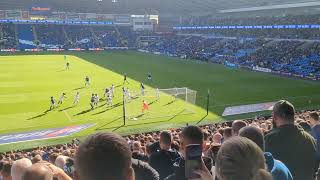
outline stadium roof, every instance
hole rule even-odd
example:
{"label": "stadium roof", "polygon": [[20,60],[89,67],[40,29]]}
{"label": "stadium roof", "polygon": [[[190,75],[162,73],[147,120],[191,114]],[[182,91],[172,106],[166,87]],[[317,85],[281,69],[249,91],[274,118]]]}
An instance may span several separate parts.
{"label": "stadium roof", "polygon": [[[56,11],[77,12],[82,12],[87,13],[94,12],[108,14],[155,14],[194,15],[208,15],[226,12],[231,12],[237,9],[241,11],[252,8],[258,9],[265,7],[280,7],[282,8],[291,7],[287,4],[297,4],[293,7],[299,7],[299,3],[319,2],[320,1],[304,0],[0,0],[0,9],[28,9],[34,5],[41,5],[49,7]],[[311,6],[315,11],[319,12],[319,6]]]}

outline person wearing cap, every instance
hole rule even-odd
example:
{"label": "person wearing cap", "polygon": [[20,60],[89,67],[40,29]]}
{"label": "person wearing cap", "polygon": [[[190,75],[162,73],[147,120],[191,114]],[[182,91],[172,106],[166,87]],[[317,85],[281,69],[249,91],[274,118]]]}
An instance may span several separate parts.
{"label": "person wearing cap", "polygon": [[283,162],[289,169],[293,176],[293,180],[313,180],[313,177],[315,170],[314,168],[316,163],[316,143],[313,137],[306,132],[301,127],[294,124],[295,116],[295,111],[294,107],[290,102],[283,100],[276,102],[273,108],[273,115],[272,113],[273,123],[274,127],[273,127],[272,131],[265,136],[265,151],[272,153],[273,157]]}

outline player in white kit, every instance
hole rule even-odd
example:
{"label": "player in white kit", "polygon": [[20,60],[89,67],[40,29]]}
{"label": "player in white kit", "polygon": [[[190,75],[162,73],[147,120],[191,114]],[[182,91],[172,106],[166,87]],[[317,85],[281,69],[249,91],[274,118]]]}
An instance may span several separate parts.
{"label": "player in white kit", "polygon": [[58,103],[58,104],[62,104],[64,99],[67,98],[65,93],[61,93],[63,94],[61,95],[59,100]]}
{"label": "player in white kit", "polygon": [[73,104],[76,105],[79,103],[80,94],[81,93],[77,92],[74,98],[74,100]]}

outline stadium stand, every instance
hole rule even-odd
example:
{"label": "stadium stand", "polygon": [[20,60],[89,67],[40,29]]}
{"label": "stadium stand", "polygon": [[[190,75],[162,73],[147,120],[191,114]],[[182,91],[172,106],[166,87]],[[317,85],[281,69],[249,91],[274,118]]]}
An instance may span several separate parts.
{"label": "stadium stand", "polygon": [[2,49],[12,48],[16,48],[17,40],[16,41],[15,31],[15,27],[14,25],[6,24],[2,24],[0,25],[1,33],[1,37],[2,43],[0,45]]}
{"label": "stadium stand", "polygon": [[38,25],[40,26],[35,26],[36,28],[37,36],[39,41],[42,47],[49,48],[64,47],[63,46],[66,42],[66,38],[63,32],[63,30],[62,26],[56,25]]}
{"label": "stadium stand", "polygon": [[24,24],[20,24],[22,25],[18,25],[17,29],[18,29],[19,47],[21,49],[31,49],[36,47],[34,43],[35,39],[34,38],[33,27],[32,25]]}
{"label": "stadium stand", "polygon": [[[251,37],[247,37],[232,30],[215,30],[210,34],[201,30],[194,32],[188,32],[182,31],[167,35],[156,35],[161,37],[150,41],[142,46],[139,39],[140,36],[152,36],[153,34],[142,32],[138,33],[131,30],[130,27],[111,27],[97,26],[99,27],[85,26],[51,25],[17,25],[17,32],[20,44],[16,45],[15,34],[15,25],[11,24],[1,24],[3,31],[2,35],[5,40],[2,46],[6,48],[10,48],[31,49],[36,47],[47,48],[83,48],[81,49],[112,47],[127,47],[136,49],[138,48],[150,52],[164,54],[171,56],[194,59],[224,64],[227,61],[241,67],[252,69],[255,65],[263,68],[267,68],[275,72],[300,77],[320,78],[319,71],[319,61],[320,43],[314,35],[306,30],[293,30],[304,33],[303,37],[298,37],[296,32],[290,35],[290,29],[275,30],[277,35],[280,31],[284,31],[287,37],[283,37],[277,36],[267,29],[259,30],[247,30],[241,31],[252,35]],[[318,20],[305,18],[307,19],[299,19],[301,22],[316,23]],[[220,31],[227,32],[229,37],[218,35]],[[266,35],[257,34],[252,31],[265,31]],[[268,19],[263,19],[263,23],[273,22]],[[244,19],[244,23],[251,21]],[[231,19],[230,23],[234,23]],[[296,22],[292,20],[289,22]]]}

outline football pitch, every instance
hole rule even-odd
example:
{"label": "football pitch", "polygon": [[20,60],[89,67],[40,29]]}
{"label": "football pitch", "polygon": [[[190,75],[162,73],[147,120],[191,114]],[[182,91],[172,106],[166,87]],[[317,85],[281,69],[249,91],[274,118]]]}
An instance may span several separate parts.
{"label": "football pitch", "polygon": [[[205,124],[239,118],[252,117],[253,113],[239,116],[221,117],[224,108],[229,106],[250,104],[276,101],[280,99],[286,99],[290,101],[299,109],[306,109],[319,108],[320,100],[320,83],[277,76],[269,74],[253,72],[239,69],[230,69],[220,65],[181,60],[176,58],[138,53],[131,51],[125,52],[104,52],[48,53],[4,55],[0,57],[0,134],[31,131],[85,124],[91,124],[90,128],[68,137],[29,142],[4,145],[0,146],[0,151],[6,151],[10,149],[19,149],[65,142],[75,137],[82,137],[95,132],[104,131],[112,131],[124,134],[147,132],[175,127],[183,127],[186,123],[193,124]],[[156,88],[163,89],[186,87],[197,92],[195,104],[186,102],[183,95],[177,97],[161,91],[159,100],[156,96]],[[107,100],[104,96],[104,90],[112,85],[116,86],[112,106],[107,104]],[[67,93],[64,102],[49,112],[51,95],[58,102],[62,93]],[[90,98],[92,93],[100,95],[100,102],[92,111],[90,105]],[[125,102],[124,109],[122,87],[129,88],[132,98]],[[143,101],[147,101],[150,105],[149,110],[143,113],[141,111]],[[146,85],[146,94],[142,97],[140,86],[141,81]],[[74,105],[74,98],[76,91],[80,93],[79,103]],[[208,89],[210,93],[209,106],[209,115],[206,114]],[[85,76],[90,76],[90,86],[85,86]],[[65,54],[70,65],[70,69],[66,70]],[[124,83],[123,78],[125,72],[128,77],[128,83]],[[147,80],[148,71],[152,74],[152,80]],[[127,117],[125,126],[123,120],[124,111]]]}

